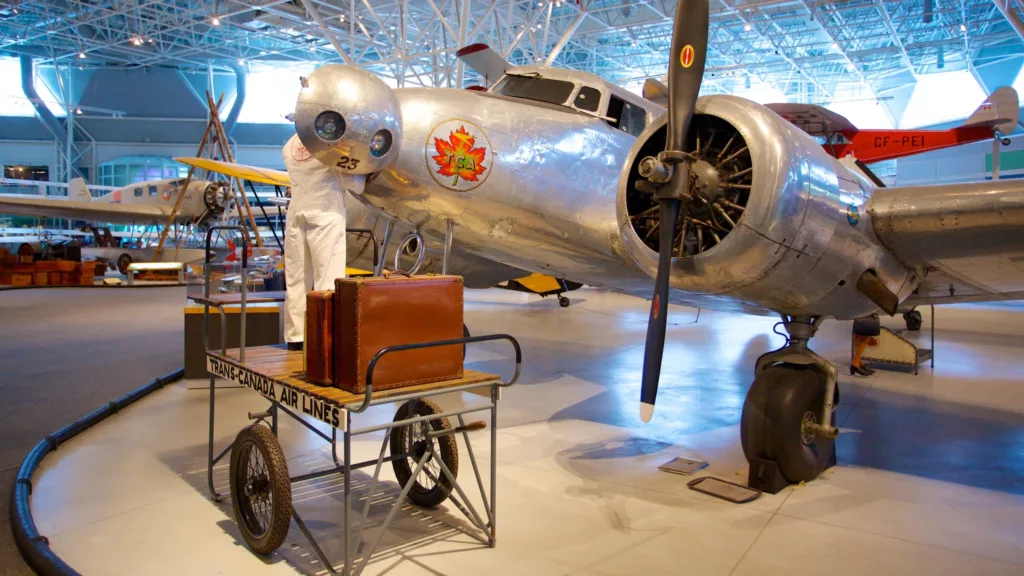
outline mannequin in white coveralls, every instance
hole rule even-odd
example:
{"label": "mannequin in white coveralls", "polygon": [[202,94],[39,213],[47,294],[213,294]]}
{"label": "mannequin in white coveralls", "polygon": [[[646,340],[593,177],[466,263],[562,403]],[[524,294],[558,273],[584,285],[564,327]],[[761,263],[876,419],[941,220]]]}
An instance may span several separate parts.
{"label": "mannequin in white coveralls", "polygon": [[290,350],[301,349],[304,338],[304,321],[307,291],[333,289],[335,279],[344,277],[346,270],[346,190],[356,193],[362,193],[365,176],[347,174],[332,168],[317,160],[302,144],[297,136],[292,136],[284,147],[282,155],[291,183],[291,199],[287,209],[285,243],[285,266],[286,294],[284,328],[284,336]]}

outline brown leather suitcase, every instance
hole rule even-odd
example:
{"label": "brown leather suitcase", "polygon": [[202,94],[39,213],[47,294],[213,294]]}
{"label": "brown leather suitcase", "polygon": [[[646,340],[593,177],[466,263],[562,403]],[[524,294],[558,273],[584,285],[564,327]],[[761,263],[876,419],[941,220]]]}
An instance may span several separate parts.
{"label": "brown leather suitcase", "polygon": [[[462,338],[463,332],[463,280],[457,276],[429,276],[405,277],[394,275],[388,278],[355,278],[337,279],[335,283],[335,381],[337,386],[349,392],[365,393],[367,366],[378,351],[391,346]],[[378,362],[373,374],[372,383],[375,391],[444,380],[461,378],[463,374],[463,345],[452,345],[389,353]]]}
{"label": "brown leather suitcase", "polygon": [[325,386],[333,386],[334,352],[334,291],[314,291],[307,293],[304,331],[303,362],[307,380],[314,383]]}

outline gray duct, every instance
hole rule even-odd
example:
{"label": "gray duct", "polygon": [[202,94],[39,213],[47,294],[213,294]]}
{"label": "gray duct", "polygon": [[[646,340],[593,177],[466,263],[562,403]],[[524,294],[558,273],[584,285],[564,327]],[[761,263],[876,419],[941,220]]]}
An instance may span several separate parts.
{"label": "gray duct", "polygon": [[236,76],[236,93],[234,102],[230,111],[223,124],[226,134],[229,138],[237,122],[238,118],[246,97],[246,73],[243,67],[236,63],[232,62],[228,64]]}
{"label": "gray duct", "polygon": [[22,55],[20,59],[22,89],[25,97],[29,99],[36,112],[38,118],[60,143],[64,147],[68,145],[66,131],[62,125],[43,103],[35,87],[34,62],[31,57]]}

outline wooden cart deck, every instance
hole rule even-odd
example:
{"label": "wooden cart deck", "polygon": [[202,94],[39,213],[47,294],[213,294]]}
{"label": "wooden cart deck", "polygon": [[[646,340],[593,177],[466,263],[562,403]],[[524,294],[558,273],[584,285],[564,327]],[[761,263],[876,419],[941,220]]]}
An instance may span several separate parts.
{"label": "wooden cart deck", "polygon": [[[218,351],[207,351],[207,367],[210,373],[253,389],[265,396],[309,413],[306,403],[299,405],[295,394],[286,395],[274,389],[275,386],[302,394],[316,400],[320,400],[339,408],[364,402],[365,394],[353,393],[337,388],[317,385],[304,380],[302,351],[288,351],[286,345],[246,347],[246,358],[244,363],[240,362],[238,349],[228,349],[225,355]],[[475,384],[486,386],[501,381],[498,375],[469,370],[465,370],[463,378],[372,392],[372,401],[376,403],[390,397],[405,396],[420,393],[436,393],[445,389],[462,387]]]}

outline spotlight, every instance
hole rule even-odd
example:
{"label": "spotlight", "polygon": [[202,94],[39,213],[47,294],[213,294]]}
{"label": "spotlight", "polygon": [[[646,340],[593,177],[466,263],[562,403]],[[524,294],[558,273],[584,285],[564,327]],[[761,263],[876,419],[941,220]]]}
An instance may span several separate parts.
{"label": "spotlight", "polygon": [[745,24],[744,29],[744,30],[748,32],[752,30],[752,28],[750,24]]}
{"label": "spotlight", "polygon": [[216,17],[211,18],[211,21],[210,21],[213,26],[220,26],[220,22],[221,23],[219,18],[215,16]]}
{"label": "spotlight", "polygon": [[86,54],[84,52],[80,52],[78,55],[79,58],[82,59],[86,58]]}
{"label": "spotlight", "polygon": [[960,31],[964,33],[968,32],[967,31],[967,28],[965,24],[961,24],[960,27]]}
{"label": "spotlight", "polygon": [[245,60],[241,58],[238,59],[238,64],[244,66],[245,62]]}
{"label": "spotlight", "polygon": [[839,45],[837,44],[839,43],[833,42],[831,46],[833,50],[838,49]]}
{"label": "spotlight", "polygon": [[341,14],[339,17],[339,21],[343,23],[344,23],[346,19],[344,14]]}
{"label": "spotlight", "polygon": [[82,110],[80,108],[76,108],[75,113],[76,111],[76,114],[80,115],[82,114]]}

